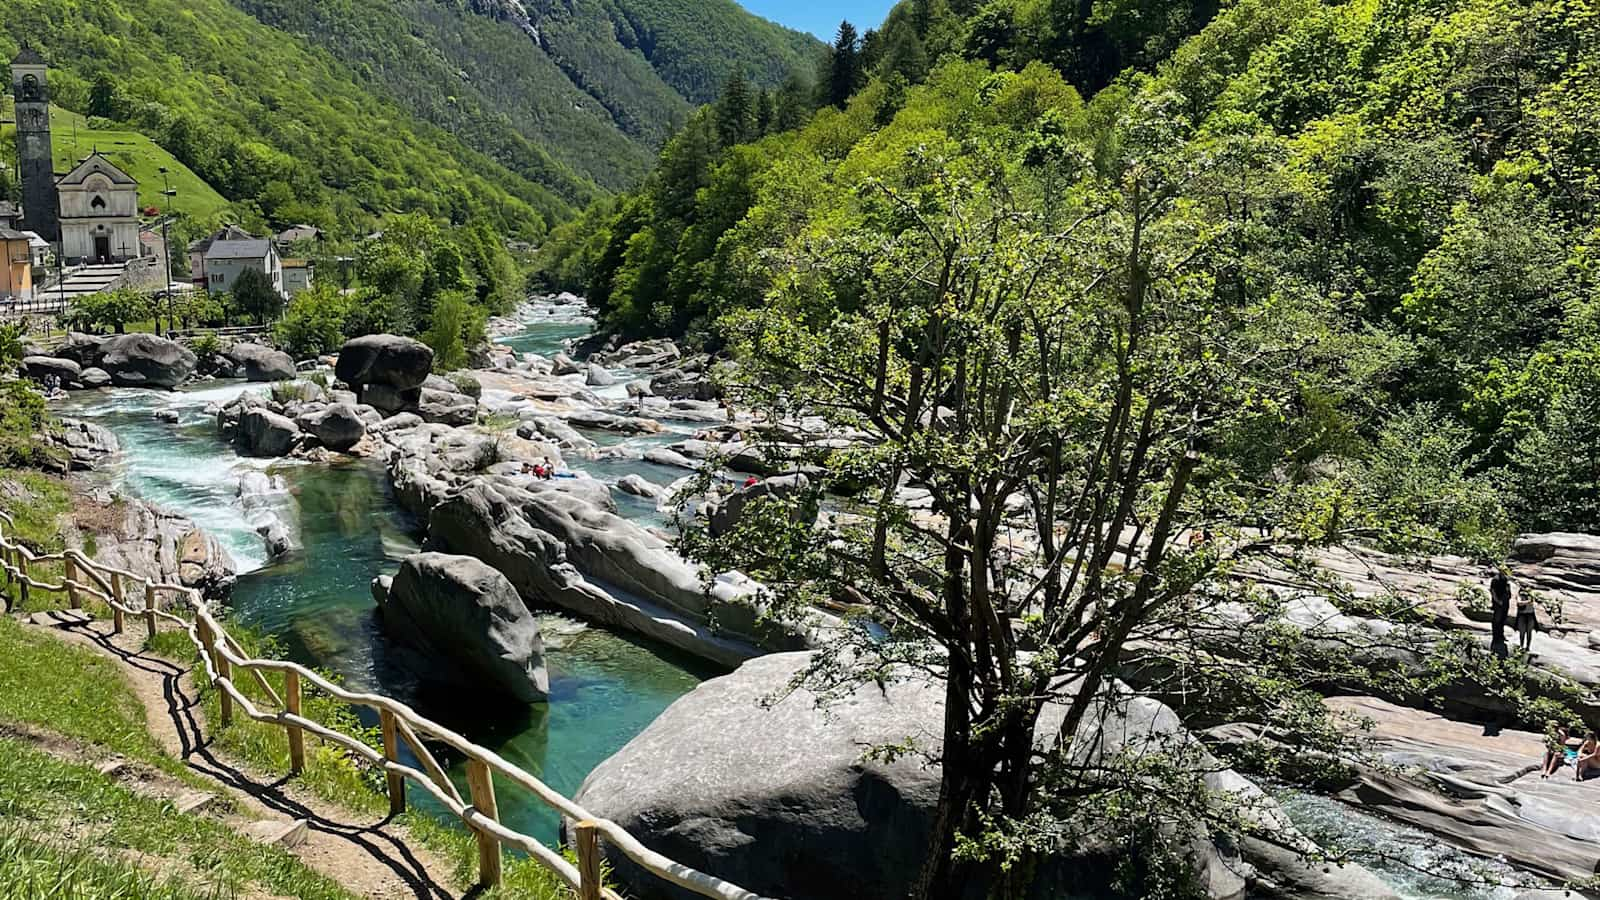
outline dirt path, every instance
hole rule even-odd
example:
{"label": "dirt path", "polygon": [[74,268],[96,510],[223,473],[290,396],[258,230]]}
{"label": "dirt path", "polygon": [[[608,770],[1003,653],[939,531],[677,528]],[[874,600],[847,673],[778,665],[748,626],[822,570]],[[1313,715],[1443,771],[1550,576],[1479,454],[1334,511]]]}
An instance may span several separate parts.
{"label": "dirt path", "polygon": [[366,898],[433,900],[463,896],[450,888],[449,864],[409,840],[403,828],[387,820],[361,821],[359,815],[312,797],[286,776],[262,777],[216,752],[205,735],[203,712],[187,668],[143,652],[143,629],[134,622],[124,635],[113,636],[109,620],[82,621],[66,613],[33,615],[30,628],[68,642],[88,647],[121,661],[124,677],[145,708],[148,728],[166,752],[215,785],[252,817],[289,826],[296,820],[305,821],[304,839],[285,847],[309,866],[335,880],[352,893]]}

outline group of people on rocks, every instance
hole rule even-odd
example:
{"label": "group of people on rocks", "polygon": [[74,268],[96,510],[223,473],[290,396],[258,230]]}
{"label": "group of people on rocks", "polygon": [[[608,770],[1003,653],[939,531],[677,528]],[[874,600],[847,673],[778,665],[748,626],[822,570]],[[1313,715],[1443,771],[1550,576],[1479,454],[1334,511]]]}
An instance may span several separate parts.
{"label": "group of people on rocks", "polygon": [[1547,779],[1563,765],[1572,765],[1574,770],[1574,780],[1583,781],[1591,772],[1600,771],[1600,741],[1593,730],[1584,731],[1574,728],[1563,729],[1558,723],[1551,722],[1546,739],[1546,750],[1541,775],[1541,779]]}
{"label": "group of people on rocks", "polygon": [[[1505,658],[1510,655],[1506,640],[1505,630],[1508,623],[1513,624],[1518,638],[1518,651],[1526,657],[1531,657],[1532,637],[1537,625],[1534,596],[1513,582],[1503,565],[1495,570],[1488,581],[1491,606],[1491,650],[1497,657]],[[1564,765],[1573,766],[1574,780],[1581,781],[1600,771],[1600,738],[1595,731],[1576,727],[1563,727],[1559,722],[1551,721],[1547,727],[1544,758],[1541,768],[1541,779],[1547,779]],[[1515,599],[1515,619],[1510,615]]]}
{"label": "group of people on rocks", "polygon": [[522,469],[523,475],[530,475],[540,480],[549,480],[556,477],[556,466],[547,458],[543,458],[538,463],[524,463]]}

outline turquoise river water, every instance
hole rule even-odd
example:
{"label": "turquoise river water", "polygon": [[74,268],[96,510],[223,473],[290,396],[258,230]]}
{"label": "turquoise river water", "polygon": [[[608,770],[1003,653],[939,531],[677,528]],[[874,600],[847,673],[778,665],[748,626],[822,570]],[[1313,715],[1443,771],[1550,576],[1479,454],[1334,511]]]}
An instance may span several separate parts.
{"label": "turquoise river water", "polygon": [[[61,412],[111,427],[127,451],[112,473],[114,487],[188,515],[230,548],[241,573],[231,604],[233,617],[274,637],[288,658],[338,673],[352,687],[383,690],[493,749],[570,796],[593,767],[627,743],[673,701],[718,672],[682,655],[555,615],[544,616],[551,695],[548,702],[516,710],[480,707],[459,695],[433,696],[393,662],[376,624],[369,584],[375,576],[394,573],[402,557],[416,550],[416,527],[394,503],[381,468],[366,461],[324,467],[291,461],[241,459],[218,436],[205,406],[262,386],[214,382],[196,389],[167,393],[115,389],[81,394],[63,403]],[[1440,874],[1486,874],[1493,880],[1520,881],[1506,866],[1461,854],[1428,837],[1322,798],[1282,788],[1278,795],[1301,828],[1326,845],[1390,848],[1390,859],[1365,861],[1411,900],[1502,900],[1516,893],[1509,887],[1468,887]],[[278,485],[273,501],[303,549],[271,563],[238,497],[239,478],[253,471],[265,473]],[[588,323],[558,314],[502,341],[519,352],[553,353],[588,331]],[[510,825],[552,843],[556,840],[556,817],[519,790],[501,790],[501,815]],[[608,483],[633,472],[664,485],[681,473],[638,461],[610,461],[574,464]],[[652,506],[617,492],[623,514],[658,522]],[[457,760],[450,771],[465,793],[465,774]],[[167,409],[178,414],[176,426],[155,416]],[[615,436],[590,434],[605,443],[617,443]]]}

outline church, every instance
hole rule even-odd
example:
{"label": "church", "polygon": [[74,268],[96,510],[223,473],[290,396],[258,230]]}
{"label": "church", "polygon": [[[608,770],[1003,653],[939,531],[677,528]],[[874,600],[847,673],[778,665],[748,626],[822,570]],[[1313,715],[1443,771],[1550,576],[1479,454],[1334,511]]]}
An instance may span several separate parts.
{"label": "church", "polygon": [[54,172],[46,62],[37,52],[25,44],[11,65],[16,112],[17,149],[23,196],[22,227],[60,246],[60,257],[68,265],[121,263],[140,256],[138,182],[97,151],[80,161],[71,171],[58,177]]}

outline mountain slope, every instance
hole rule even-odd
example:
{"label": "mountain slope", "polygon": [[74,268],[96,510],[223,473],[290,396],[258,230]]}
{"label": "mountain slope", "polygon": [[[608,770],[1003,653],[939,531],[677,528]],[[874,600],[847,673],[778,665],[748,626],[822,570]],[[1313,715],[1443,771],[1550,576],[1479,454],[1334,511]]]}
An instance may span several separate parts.
{"label": "mountain slope", "polygon": [[389,98],[527,177],[541,180],[541,166],[529,170],[521,161],[545,152],[558,164],[607,190],[634,184],[647,170],[656,148],[696,104],[710,99],[736,65],[763,84],[777,85],[794,69],[810,66],[822,47],[813,39],[759,20],[728,0],[706,3],[677,0],[246,0],[233,3],[264,23],[323,47],[348,64],[369,91]]}
{"label": "mountain slope", "polygon": [[115,88],[110,117],[152,137],[226,197],[273,223],[301,221],[358,228],[364,220],[396,210],[419,210],[460,222],[472,217],[505,233],[534,237],[597,192],[592,184],[530,146],[517,172],[472,149],[441,128],[360,87],[343,61],[259,22],[222,0],[14,0],[0,6],[0,53],[8,61],[21,41],[29,41],[50,60],[53,97],[58,105],[77,111],[89,110],[92,82],[104,74]]}

